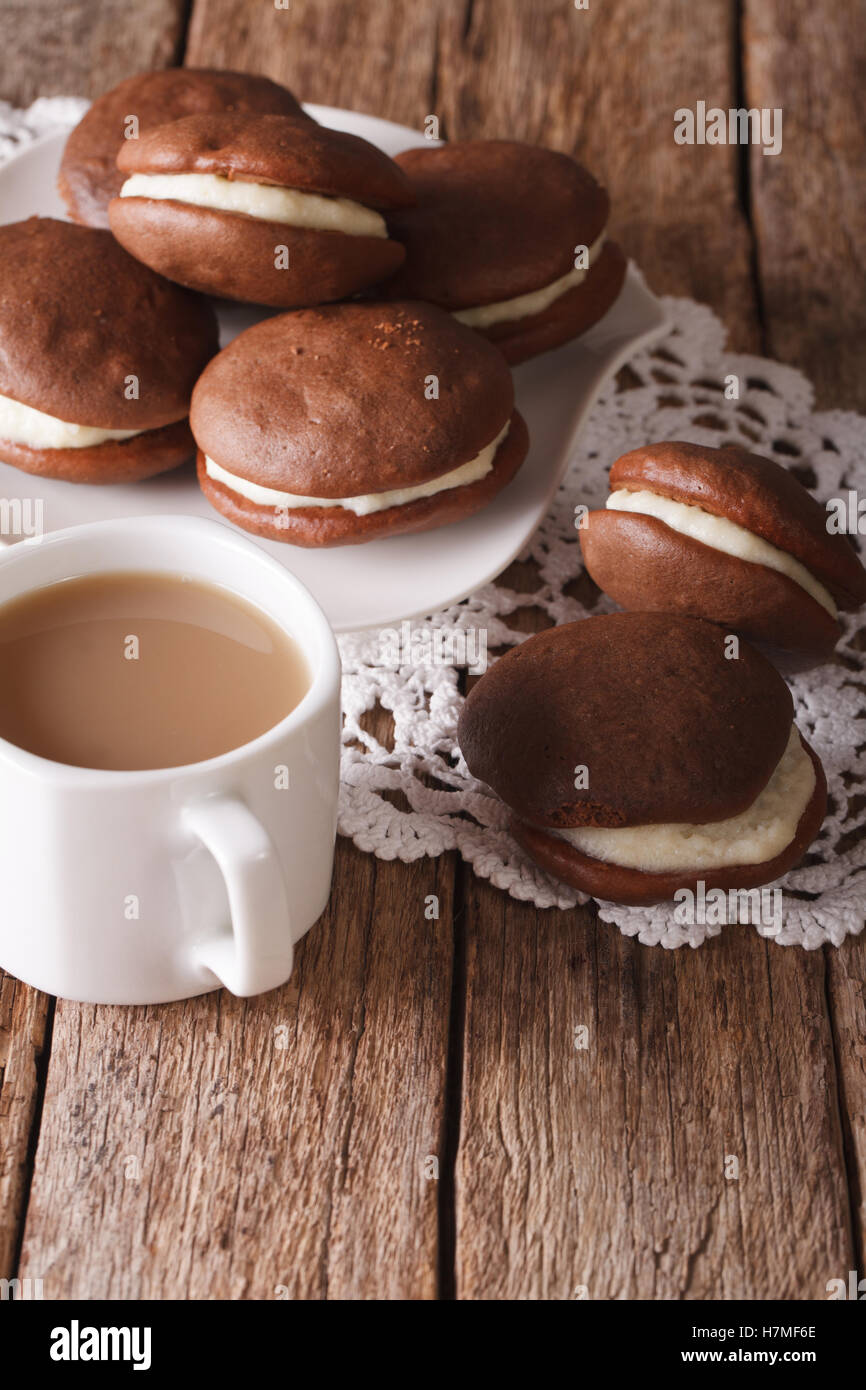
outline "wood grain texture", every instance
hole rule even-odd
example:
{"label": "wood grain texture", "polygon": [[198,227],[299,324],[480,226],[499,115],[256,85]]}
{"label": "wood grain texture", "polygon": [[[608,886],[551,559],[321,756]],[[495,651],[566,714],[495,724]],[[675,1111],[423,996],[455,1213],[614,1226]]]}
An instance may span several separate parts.
{"label": "wood grain texture", "polygon": [[0,0],[3,52],[0,62],[0,99],[25,107],[38,97],[58,94],[95,97],[132,73],[170,66],[179,56],[184,31],[186,6],[183,0],[101,0],[97,3],[55,3],[51,0]]}
{"label": "wood grain texture", "polygon": [[0,1278],[15,1278],[15,1264],[29,1189],[29,1154],[41,1092],[38,1063],[47,1041],[50,998],[0,971]]}
{"label": "wood grain texture", "polygon": [[841,1121],[845,1146],[855,1254],[851,1268],[857,1268],[863,1278],[866,1270],[866,969],[864,965],[864,943],[861,937],[848,940],[839,950],[826,949],[828,996],[837,1063]]}
{"label": "wood grain texture", "polygon": [[[287,987],[246,1002],[221,992],[180,1004],[149,1008],[94,1008],[60,1002],[21,1264],[22,1277],[43,1278],[45,1298],[429,1298],[437,1294],[437,1183],[430,1160],[441,1160],[445,1069],[452,952],[451,870],[446,864],[384,865],[343,844],[330,910],[301,945],[294,977]],[[424,918],[425,897],[439,894],[439,921]]]}
{"label": "wood grain texture", "polygon": [[[749,106],[782,108],[783,146],[780,156],[764,156],[755,149],[750,158],[751,194],[767,353],[802,369],[815,385],[818,406],[866,410],[866,267],[862,251],[866,238],[864,126],[852,93],[861,91],[866,70],[866,4],[861,0],[840,0],[829,10],[802,0],[744,0],[744,48],[745,95]],[[834,1032],[856,1254],[851,1268],[866,1271],[866,994],[862,938],[827,953],[828,997]]]}
{"label": "wood grain texture", "polygon": [[804,369],[815,385],[820,405],[866,410],[866,271],[862,249],[866,240],[866,209],[863,123],[859,99],[866,71],[866,4],[861,0],[836,0],[832,7],[814,4],[812,0],[745,0],[744,51],[745,93],[749,107],[781,108],[783,115],[783,145],[779,156],[765,156],[753,146],[750,161],[752,200],[768,354]]}
{"label": "wood grain texture", "polygon": [[[750,928],[734,929],[697,951],[648,950],[623,939],[615,928],[509,902],[489,886],[470,879],[466,888],[467,977],[463,1120],[457,1177],[458,1296],[467,1299],[788,1299],[825,1297],[826,1281],[854,1267],[837,1107],[831,1033],[824,1007],[822,958],[761,943]],[[575,1047],[576,1029],[586,1029],[586,1046]]]}
{"label": "wood grain texture", "polygon": [[364,111],[408,124],[420,124],[430,111],[435,88],[435,54],[439,4],[404,0],[290,0],[289,9],[279,10],[268,4],[238,3],[234,0],[195,0],[185,58],[187,65],[229,66],[262,73],[287,85],[300,100]]}

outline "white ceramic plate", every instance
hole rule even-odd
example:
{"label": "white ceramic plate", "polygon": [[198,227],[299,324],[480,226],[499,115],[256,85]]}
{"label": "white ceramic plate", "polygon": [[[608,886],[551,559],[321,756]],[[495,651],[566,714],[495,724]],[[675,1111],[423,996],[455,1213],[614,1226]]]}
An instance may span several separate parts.
{"label": "white ceramic plate", "polygon": [[[529,456],[514,479],[483,512],[460,522],[425,533],[318,551],[267,541],[258,542],[281,561],[313,592],[337,631],[382,627],[410,617],[425,616],[461,599],[500,574],[521,551],[546,512],[570,457],[578,431],[605,380],[622,366],[628,357],[660,336],[666,326],[662,308],[631,266],[622,294],[605,318],[580,340],[520,366],[515,372],[518,407],[527,421],[531,439]],[[0,463],[0,499],[44,499],[44,528],[52,530],[89,521],[135,515],[186,513],[219,518],[200,493],[192,466],[143,482],[116,486],[88,486],[38,479]],[[54,182],[67,132],[59,132],[34,143],[0,169],[0,223],[13,222],[34,214],[65,216]],[[308,106],[308,110],[321,124],[361,135],[392,155],[425,141],[418,132],[374,117],[328,107]],[[222,343],[269,312],[252,307],[220,305]]]}

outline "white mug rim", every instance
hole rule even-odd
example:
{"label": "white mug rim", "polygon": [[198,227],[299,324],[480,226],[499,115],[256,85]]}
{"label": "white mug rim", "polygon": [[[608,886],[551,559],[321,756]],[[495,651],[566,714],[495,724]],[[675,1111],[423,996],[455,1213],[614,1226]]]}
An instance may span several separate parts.
{"label": "white mug rim", "polygon": [[[321,647],[313,664],[309,651],[302,647],[311,670],[311,681],[302,699],[284,718],[257,737],[212,758],[166,767],[143,769],[98,769],[63,763],[31,752],[0,736],[0,756],[25,773],[91,786],[117,789],[126,778],[135,787],[199,775],[206,776],[227,769],[243,758],[254,757],[323,711],[340,682],[340,659],[335,635],[318,601],[295,575],[250,538],[223,523],[209,518],[181,515],[151,514],[126,518],[113,518],[80,524],[19,541],[0,551],[0,572],[34,550],[75,541],[88,542],[91,538],[124,530],[178,533],[198,531],[213,537],[213,543],[229,545],[271,571],[277,581],[291,589],[305,605],[320,638]],[[168,563],[147,572],[177,574],[182,570],[182,565]],[[258,610],[262,605],[244,594],[242,588],[226,585]],[[267,615],[288,635],[300,640],[271,612]],[[95,572],[83,567],[71,577],[82,577]]]}

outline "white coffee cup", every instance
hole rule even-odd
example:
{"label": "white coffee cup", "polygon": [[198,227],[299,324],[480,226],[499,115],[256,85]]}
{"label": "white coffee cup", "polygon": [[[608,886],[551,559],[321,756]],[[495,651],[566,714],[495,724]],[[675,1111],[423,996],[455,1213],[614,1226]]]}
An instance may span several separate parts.
{"label": "white coffee cup", "polygon": [[327,903],[332,873],[339,778],[340,662],[334,635],[316,601],[294,576],[249,539],[220,523],[193,517],[144,517],[93,523],[22,542],[0,551],[0,604],[38,587],[81,575],[122,571],[180,573],[226,586],[268,614],[304,650],[312,681],[300,704],[276,726],[251,742],[218,757],[181,767],[130,772],[90,770],[49,761],[0,739],[0,967],[48,993],[94,1003],[158,1003],[191,996],[224,986],[237,995],[251,996],[284,983],[292,972],[293,944],[313,926]]}

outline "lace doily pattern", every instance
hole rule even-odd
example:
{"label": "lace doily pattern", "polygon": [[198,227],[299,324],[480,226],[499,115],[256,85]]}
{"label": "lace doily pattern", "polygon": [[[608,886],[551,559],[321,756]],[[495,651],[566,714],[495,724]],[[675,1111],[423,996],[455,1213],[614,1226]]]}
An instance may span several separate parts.
{"label": "lace doily pattern", "polygon": [[32,141],[59,129],[70,129],[81,119],[89,104],[86,100],[73,97],[38,98],[27,110],[16,109],[6,102],[0,101],[0,163],[10,158]]}
{"label": "lace doily pattern", "polygon": [[[456,743],[461,675],[471,663],[479,632],[491,655],[523,640],[522,611],[533,608],[551,626],[613,609],[583,572],[574,519],[576,506],[603,504],[608,466],[621,453],[655,439],[685,439],[713,445],[736,441],[779,460],[822,499],[866,492],[866,419],[849,412],[813,413],[813,388],[799,372],[762,358],[725,353],[725,331],[711,311],[688,300],[667,300],[671,331],[660,345],[635,357],[616,382],[609,383],[591,414],[558,496],[518,566],[519,588],[497,583],[410,629],[411,645],[373,631],[342,637],[344,723],[339,831],[366,852],[406,862],[456,849],[477,874],[518,899],[567,910],[584,899],[539,870],[511,840],[504,807],[469,775]],[[866,916],[866,614],[844,617],[844,632],[834,663],[788,677],[795,697],[798,724],[819,754],[827,772],[831,803],[823,829],[806,860],[783,879],[783,929],[755,927],[779,942],[814,948],[862,930]],[[76,123],[88,104],[76,98],[40,98],[25,112],[0,102],[0,163],[35,138]],[[724,928],[713,925],[680,926],[674,921],[672,904],[637,909],[600,902],[600,917],[647,945],[695,946]],[[392,715],[393,735],[384,743],[368,731],[376,705]],[[726,399],[724,381],[733,376],[739,381],[739,399]]]}
{"label": "lace doily pattern", "polygon": [[[460,709],[459,664],[436,663],[432,632],[440,632],[440,650],[473,653],[465,634],[485,632],[490,654],[524,640],[521,610],[535,608],[545,624],[560,624],[614,609],[585,576],[574,521],[576,505],[603,505],[608,467],[621,453],[655,439],[683,439],[705,444],[738,443],[782,462],[821,499],[866,493],[866,420],[852,412],[813,413],[813,389],[800,372],[758,357],[725,353],[725,331],[711,311],[688,300],[666,300],[672,328],[660,345],[636,356],[617,381],[609,383],[594,409],[551,511],[522,558],[519,589],[499,582],[412,628],[415,645],[383,643],[381,633],[356,634],[342,638],[345,718],[340,829],[364,851],[407,861],[456,849],[477,873],[516,898],[566,910],[585,899],[536,868],[507,834],[505,808],[469,775],[454,738]],[[797,723],[820,756],[828,776],[830,803],[822,834],[803,863],[782,880],[782,922],[753,928],[779,942],[813,948],[862,930],[866,916],[866,833],[858,837],[866,822],[866,663],[863,655],[866,614],[844,617],[844,634],[834,662],[805,672],[786,673],[795,698]],[[599,916],[647,945],[695,946],[725,928],[715,924],[679,925],[671,903],[641,909],[599,902]],[[386,746],[369,733],[369,713],[377,703],[393,716],[393,737]],[[725,386],[736,377],[738,398],[727,399]]]}

